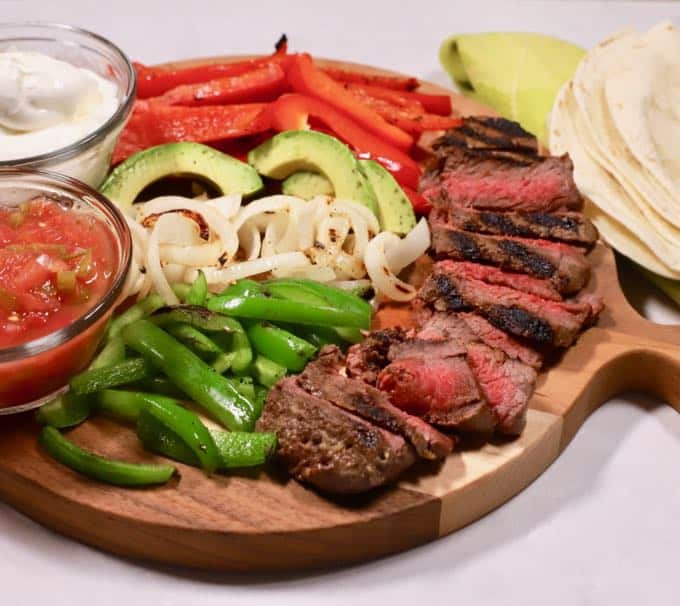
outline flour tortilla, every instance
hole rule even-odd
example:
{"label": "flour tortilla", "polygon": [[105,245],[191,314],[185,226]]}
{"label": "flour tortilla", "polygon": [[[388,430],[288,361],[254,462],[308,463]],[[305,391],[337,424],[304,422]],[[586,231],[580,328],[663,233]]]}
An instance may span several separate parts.
{"label": "flour tortilla", "polygon": [[676,222],[680,217],[680,31],[670,22],[662,22],[641,36],[627,60],[622,62],[618,70],[609,75],[605,84],[606,101],[615,126],[629,149],[643,168],[649,179],[666,192],[673,202],[671,214]]}
{"label": "flour tortilla", "polygon": [[[569,152],[574,165],[574,176],[577,186],[591,203],[586,210],[604,238],[621,253],[658,274],[671,278],[680,278],[680,271],[674,270],[665,263],[663,254],[669,252],[668,244],[660,239],[633,201],[612,175],[605,170],[587,151],[583,141],[592,138],[582,122],[577,130],[575,123],[580,118],[573,92],[573,84],[569,82],[563,86],[553,107],[549,128],[550,152],[557,155]],[[625,226],[634,226],[634,231]]]}
{"label": "flour tortilla", "polygon": [[673,199],[631,152],[615,125],[609,110],[604,91],[606,80],[625,67],[635,64],[636,55],[641,47],[640,36],[633,32],[628,31],[608,40],[591,51],[579,66],[574,77],[574,95],[586,130],[593,135],[585,144],[590,154],[609,172],[613,175],[659,235],[678,252],[668,262],[672,266],[680,270],[680,251],[676,248],[680,239],[680,214]]}

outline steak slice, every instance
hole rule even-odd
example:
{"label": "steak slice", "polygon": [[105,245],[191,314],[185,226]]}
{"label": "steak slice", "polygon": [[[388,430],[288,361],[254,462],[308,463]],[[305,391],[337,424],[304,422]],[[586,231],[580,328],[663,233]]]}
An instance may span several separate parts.
{"label": "steak slice", "polygon": [[295,377],[287,377],[278,382],[270,391],[262,415],[257,424],[258,430],[276,432],[278,439],[277,458],[297,480],[314,485],[321,490],[333,493],[358,493],[392,482],[415,461],[414,449],[400,436],[380,428],[330,403],[303,390],[297,383]]}
{"label": "steak slice", "polygon": [[524,130],[519,123],[502,118],[486,116],[470,116],[463,118],[461,126],[449,130],[433,143],[433,148],[438,155],[447,154],[449,147],[463,147],[469,149],[498,150],[513,152],[524,155],[535,156],[538,152],[538,145],[536,137]]}
{"label": "steak slice", "polygon": [[448,313],[436,312],[430,314],[428,318],[424,319],[417,337],[424,339],[443,339],[456,340],[467,344],[480,341],[490,347],[502,351],[508,358],[520,361],[536,369],[540,368],[542,364],[541,354],[527,344],[507,334],[490,323],[483,317],[475,313]]}
{"label": "steak slice", "polygon": [[461,429],[466,431],[487,432],[492,431],[498,419],[480,393],[479,388],[464,356],[428,359],[421,357],[409,357],[399,358],[390,363],[378,376],[378,388],[389,394],[391,402],[396,406],[410,413],[421,417],[427,422],[444,427]]}
{"label": "steak slice", "polygon": [[539,343],[565,347],[572,343],[592,313],[592,307],[587,303],[571,303],[551,301],[504,286],[492,285],[466,276],[457,271],[456,264],[449,261],[436,263],[432,273],[419,292],[416,306],[430,306],[436,311],[477,311],[498,328],[516,336],[526,338]]}
{"label": "steak slice", "polygon": [[595,244],[598,237],[598,232],[592,222],[579,212],[546,213],[542,212],[498,212],[459,208],[448,209],[441,208],[433,210],[453,227],[461,230],[492,235],[552,240],[582,245],[589,247]]}
{"label": "steak slice", "polygon": [[525,273],[540,279],[549,280],[556,290],[564,294],[572,294],[577,292],[587,284],[590,276],[590,266],[584,254],[573,247],[544,240],[534,240],[477,234],[452,228],[446,224],[431,223],[432,247],[439,258],[449,258],[493,265],[507,270]]}
{"label": "steak slice", "polygon": [[307,365],[305,369],[298,378],[298,384],[310,394],[325,399],[342,408],[393,433],[401,435],[411,443],[420,457],[431,460],[439,460],[451,453],[453,446],[452,440],[419,418],[408,414],[390,403],[388,396],[379,390],[360,381],[342,376],[339,372],[344,365],[344,358],[337,346],[326,346],[322,350],[317,360]]}
{"label": "steak slice", "polygon": [[389,362],[388,353],[391,346],[404,340],[407,336],[402,329],[389,328],[370,332],[361,343],[353,345],[348,349],[346,361],[346,370],[349,377],[359,379],[370,385],[375,386],[378,375]]}
{"label": "steak slice", "polygon": [[496,267],[463,261],[450,262],[456,267],[456,271],[462,275],[482,281],[488,284],[508,286],[515,289],[547,299],[557,301],[562,301],[563,299],[561,295],[550,281],[529,276],[523,274],[504,271]]}
{"label": "steak slice", "polygon": [[426,172],[420,186],[423,195],[435,206],[473,208],[483,210],[501,210],[543,212],[551,212],[564,209],[579,210],[583,207],[583,200],[575,185],[573,178],[573,165],[568,155],[557,157],[528,157],[525,163],[519,163],[516,158],[499,157],[492,152],[484,152],[480,150],[470,150],[460,147],[448,147],[445,160],[440,160],[434,168]]}
{"label": "steak slice", "polygon": [[534,387],[537,375],[534,369],[520,361],[509,359],[501,350],[492,348],[482,343],[470,343],[467,350],[467,360],[473,372],[482,393],[487,400],[499,419],[496,431],[501,434],[515,436],[520,434],[526,425],[526,412]]}
{"label": "steak slice", "polygon": [[498,417],[497,432],[506,435],[520,435],[526,421],[526,412],[537,376],[536,370],[522,360],[520,356],[540,366],[540,356],[527,347],[518,343],[475,314],[457,314],[435,313],[425,323],[418,334],[420,338],[440,339],[444,342],[456,341],[465,345],[467,362],[470,367],[481,392]]}

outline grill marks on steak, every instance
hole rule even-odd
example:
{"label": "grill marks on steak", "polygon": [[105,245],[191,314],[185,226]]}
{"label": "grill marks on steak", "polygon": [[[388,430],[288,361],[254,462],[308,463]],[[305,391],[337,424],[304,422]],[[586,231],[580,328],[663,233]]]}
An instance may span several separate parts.
{"label": "grill marks on steak", "polygon": [[482,116],[465,117],[461,126],[448,131],[433,145],[434,151],[440,155],[446,155],[449,147],[463,147],[467,149],[479,149],[511,152],[531,156],[537,155],[538,147],[536,138],[521,127],[519,123],[496,117]]}
{"label": "grill marks on steak", "polygon": [[434,265],[434,270],[419,292],[419,305],[430,306],[437,311],[477,311],[498,328],[516,336],[532,340],[540,344],[549,344],[562,347],[569,346],[592,315],[592,309],[588,303],[571,303],[552,301],[500,285],[492,285],[470,277],[459,271],[455,262],[443,261]]}
{"label": "grill marks on steak", "polygon": [[590,272],[589,263],[581,251],[570,246],[546,241],[477,234],[452,228],[447,224],[432,222],[432,248],[438,257],[449,258],[493,265],[507,270],[525,273],[551,282],[555,289],[561,293],[568,294],[576,293],[588,283]]}
{"label": "grill marks on steak", "polygon": [[393,433],[403,436],[412,444],[421,458],[436,460],[445,457],[452,451],[453,443],[451,439],[441,433],[419,418],[406,413],[392,404],[387,395],[379,390],[360,381],[342,376],[340,372],[344,364],[344,357],[336,346],[328,346],[323,348],[317,360],[309,364],[298,378],[298,383],[304,390],[313,395],[325,399],[342,408]]}
{"label": "grill marks on steak", "polygon": [[440,208],[435,210],[438,222],[445,222],[454,228],[472,232],[491,235],[541,239],[558,241],[590,247],[597,241],[598,233],[593,223],[580,213],[574,212],[549,213],[543,212],[495,212],[461,208],[449,209]]}
{"label": "grill marks on steak", "polygon": [[536,278],[522,274],[506,272],[498,268],[465,261],[451,262],[452,266],[456,268],[457,273],[494,285],[500,285],[510,287],[531,294],[555,301],[562,301],[562,296],[550,281]]}
{"label": "grill marks on steak", "polygon": [[490,347],[502,351],[508,358],[519,361],[535,369],[539,369],[542,364],[542,355],[528,344],[506,333],[494,326],[481,316],[475,313],[450,313],[434,312],[423,318],[423,322],[417,336],[424,339],[453,339],[467,344],[478,340]]}
{"label": "grill marks on steak", "polygon": [[354,493],[363,492],[393,481],[415,461],[414,449],[402,437],[378,427],[304,390],[299,386],[295,377],[288,377],[281,380],[270,390],[262,415],[257,424],[258,430],[276,432],[278,439],[277,457],[293,477],[302,482],[312,484],[321,490],[336,493]]}

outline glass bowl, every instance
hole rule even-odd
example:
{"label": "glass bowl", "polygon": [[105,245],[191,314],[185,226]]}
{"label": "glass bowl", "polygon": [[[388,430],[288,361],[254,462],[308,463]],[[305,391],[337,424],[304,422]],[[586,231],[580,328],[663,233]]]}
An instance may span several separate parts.
{"label": "glass bowl", "polygon": [[0,52],[15,51],[40,52],[73,65],[90,70],[115,84],[118,95],[118,107],[111,117],[98,128],[79,140],[62,148],[28,157],[0,161],[0,167],[27,167],[53,171],[73,177],[93,187],[98,187],[104,179],[108,170],[111,155],[117,140],[131,112],[136,92],[136,73],[130,61],[120,49],[107,40],[93,33],[72,26],[50,23],[28,22],[24,23],[0,23]]}
{"label": "glass bowl", "polygon": [[0,169],[0,206],[16,206],[37,196],[43,196],[67,205],[80,212],[92,213],[106,225],[111,233],[116,261],[107,290],[78,318],[54,332],[16,346],[0,348],[0,415],[18,412],[38,407],[65,389],[69,379],[88,365],[97,350],[107,324],[115,308],[122,300],[132,252],[132,241],[127,223],[120,211],[113,203],[85,184],[64,175],[32,169]]}

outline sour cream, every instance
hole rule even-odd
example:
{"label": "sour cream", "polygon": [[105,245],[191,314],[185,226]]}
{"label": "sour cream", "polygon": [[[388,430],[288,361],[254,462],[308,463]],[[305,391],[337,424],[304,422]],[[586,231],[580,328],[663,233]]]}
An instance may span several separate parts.
{"label": "sour cream", "polygon": [[97,130],[114,114],[119,104],[117,86],[89,69],[81,68],[41,53],[12,51],[0,53],[0,161],[17,160],[50,152],[69,146]]}

